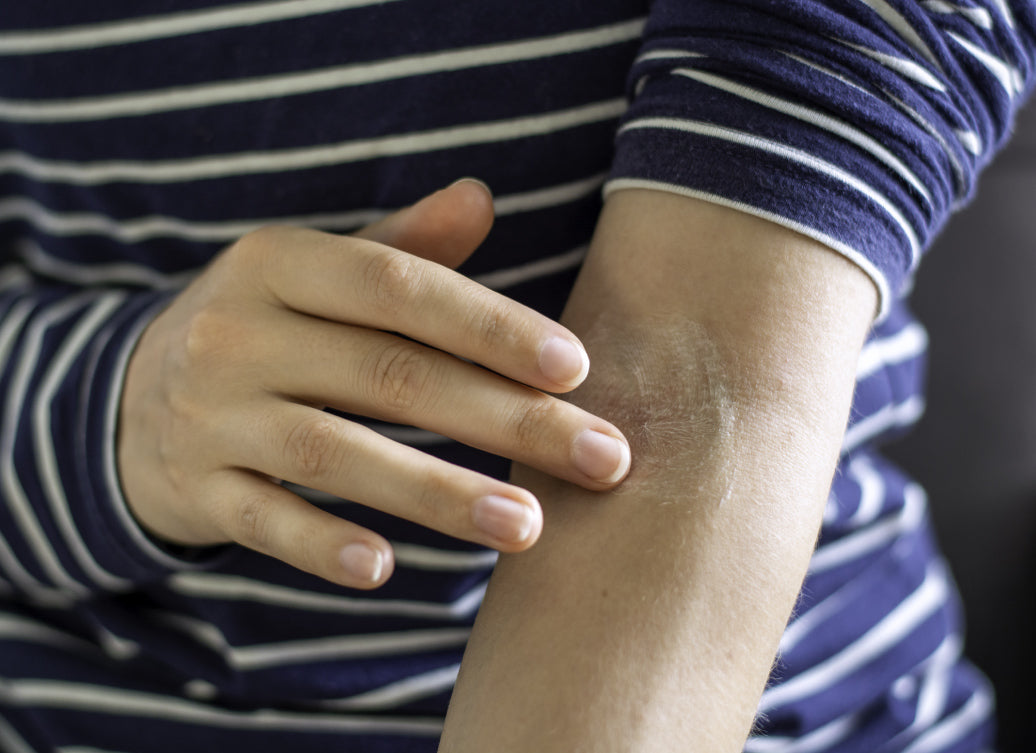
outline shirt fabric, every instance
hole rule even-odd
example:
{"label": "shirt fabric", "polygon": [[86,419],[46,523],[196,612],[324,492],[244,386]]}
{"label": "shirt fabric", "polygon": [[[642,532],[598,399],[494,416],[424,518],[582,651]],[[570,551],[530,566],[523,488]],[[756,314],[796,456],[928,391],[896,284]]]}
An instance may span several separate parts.
{"label": "shirt fabric", "polygon": [[[925,334],[902,303],[920,256],[1004,139],[1032,78],[1036,7],[1007,0],[767,0],[709,1],[300,0],[221,4],[212,0],[92,2],[6,3],[0,13],[0,744],[4,751],[286,750],[431,751],[495,554],[342,500],[305,492],[314,503],[384,534],[396,547],[397,572],[373,593],[345,590],[238,547],[182,555],[151,542],[133,521],[119,488],[114,453],[118,398],[127,359],[144,326],[213,256],[247,231],[276,221],[347,233],[467,174],[493,187],[498,220],[485,244],[460,271],[556,319],[567,296],[606,193],[643,186],[698,197],[762,216],[817,238],[860,265],[881,292],[881,314],[861,355],[853,409],[821,536],[746,751],[979,751],[990,743],[991,695],[982,678],[961,659],[961,625],[955,589],[931,536],[923,491],[874,449],[921,414]],[[371,422],[378,431],[451,461],[504,477],[507,462],[416,429]]]}

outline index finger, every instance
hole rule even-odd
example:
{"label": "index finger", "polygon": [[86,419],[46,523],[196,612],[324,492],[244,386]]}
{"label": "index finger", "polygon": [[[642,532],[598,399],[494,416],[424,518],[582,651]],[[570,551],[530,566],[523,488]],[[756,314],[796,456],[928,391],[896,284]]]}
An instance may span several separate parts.
{"label": "index finger", "polygon": [[479,364],[515,380],[549,392],[566,392],[580,385],[589,371],[589,359],[580,341],[559,323],[440,264],[367,240],[293,228],[272,228],[265,230],[260,242],[273,246],[261,258],[260,278],[273,296],[285,307],[324,319],[395,332]]}

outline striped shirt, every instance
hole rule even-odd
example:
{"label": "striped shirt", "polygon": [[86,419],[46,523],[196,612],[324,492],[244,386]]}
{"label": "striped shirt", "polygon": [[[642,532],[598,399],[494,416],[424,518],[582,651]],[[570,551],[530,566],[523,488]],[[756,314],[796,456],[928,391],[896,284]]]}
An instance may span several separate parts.
{"label": "striped shirt", "polygon": [[[1036,6],[1021,0],[739,0],[595,0],[591,2],[464,0],[141,0],[100,3],[5,3],[0,13],[0,750],[13,751],[285,750],[431,751],[495,554],[344,501],[306,492],[315,503],[390,537],[398,569],[386,586],[371,593],[341,589],[236,546],[183,556],[153,544],[133,522],[119,488],[114,456],[117,403],[128,355],[147,322],[223,247],[250,230],[276,221],[347,233],[464,175],[479,176],[494,188],[498,223],[462,272],[555,318],[561,311],[607,192],[634,185],[695,196],[753,213],[815,237],[859,264],[881,290],[881,315],[860,357],[856,398],[817,550],[746,751],[977,752],[990,742],[991,697],[983,679],[962,660],[958,599],[930,534],[923,491],[877,453],[876,446],[920,416],[925,333],[901,304],[920,256],[1004,139],[1033,76]],[[508,463],[417,429],[373,423],[377,430],[443,458],[503,477]]]}

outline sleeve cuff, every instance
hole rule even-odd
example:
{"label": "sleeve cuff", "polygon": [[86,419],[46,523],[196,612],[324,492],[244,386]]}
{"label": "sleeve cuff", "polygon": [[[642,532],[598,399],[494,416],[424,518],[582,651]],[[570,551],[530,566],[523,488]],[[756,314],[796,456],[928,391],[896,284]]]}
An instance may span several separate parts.
{"label": "sleeve cuff", "polygon": [[128,363],[139,339],[148,325],[168,304],[172,292],[138,294],[128,298],[98,337],[84,379],[84,388],[88,393],[78,425],[80,434],[77,438],[77,462],[84,495],[84,510],[90,518],[78,527],[91,539],[86,542],[99,564],[111,573],[135,583],[158,580],[173,572],[189,569],[205,569],[220,561],[226,553],[226,547],[187,548],[162,545],[146,533],[133,516],[123,494],[116,462],[116,448],[119,404]]}
{"label": "sleeve cuff", "polygon": [[763,218],[815,239],[851,260],[872,279],[879,293],[879,320],[887,314],[914,266],[920,245],[912,224],[884,195],[850,170],[778,138],[754,134],[750,126],[741,129],[709,123],[684,112],[677,116],[658,114],[660,108],[647,106],[642,101],[634,105],[617,137],[616,156],[605,193],[632,187],[662,190],[713,202]]}

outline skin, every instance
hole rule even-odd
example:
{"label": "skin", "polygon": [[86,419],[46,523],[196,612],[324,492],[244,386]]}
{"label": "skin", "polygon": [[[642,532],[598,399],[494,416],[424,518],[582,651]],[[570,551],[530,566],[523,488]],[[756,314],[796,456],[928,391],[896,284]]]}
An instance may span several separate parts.
{"label": "skin", "polygon": [[536,542],[543,524],[538,499],[526,489],[446,463],[321,410],[327,406],[374,418],[419,426],[521,462],[590,489],[610,489],[627,473],[630,453],[624,437],[611,423],[546,393],[566,393],[582,381],[589,366],[581,342],[568,329],[452,271],[481,243],[493,222],[491,195],[476,181],[461,181],[347,238],[282,226],[251,233],[218,257],[144,332],[130,361],[121,402],[117,455],[125,499],[139,523],[157,539],[185,546],[237,542],[340,585],[375,588],[392,574],[390,543],[377,534],[314,507],[279,485],[284,480],[334,494],[503,551],[521,551]]}
{"label": "skin", "polygon": [[500,558],[469,643],[440,744],[440,753],[730,751],[741,751],[813,548],[848,414],[857,357],[876,308],[876,289],[860,269],[811,239],[749,215],[674,194],[625,189],[608,198],[590,253],[561,321],[587,344],[595,368],[570,400],[615,421],[631,441],[634,463],[626,482],[611,491],[588,491],[519,464],[512,477],[543,500],[544,534],[532,551]]}
{"label": "skin", "polygon": [[[497,566],[468,648],[441,742],[441,751],[740,751],[812,551],[845,424],[857,357],[876,306],[876,290],[860,270],[816,242],[756,218],[684,197],[647,191],[619,191],[607,201],[588,259],[559,326],[421,258],[455,266],[482,240],[492,218],[488,194],[469,182],[441,192],[349,239],[278,227],[247,237],[218,260],[148,328],[130,365],[121,414],[119,456],[127,499],[143,525],[159,538],[192,545],[235,540],[341,584],[375,588],[391,571],[391,552],[379,535],[313,509],[277,484],[282,478],[348,497],[509,553]],[[511,484],[494,481],[381,440],[318,410],[325,405],[430,428],[518,460]],[[581,435],[589,427],[631,446],[635,461],[624,484],[627,456],[617,444],[593,458],[593,476],[577,468]],[[580,358],[543,370],[543,344],[553,336],[574,343],[585,342],[595,365],[584,383]],[[488,494],[512,500],[525,514],[498,525],[510,538],[479,530],[479,500]],[[348,549],[358,543],[377,553],[373,561],[349,561]],[[414,347],[392,334],[397,331],[450,355]],[[570,392],[568,404],[546,394]]]}

